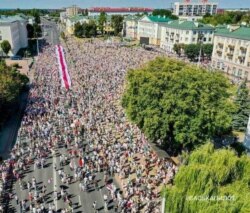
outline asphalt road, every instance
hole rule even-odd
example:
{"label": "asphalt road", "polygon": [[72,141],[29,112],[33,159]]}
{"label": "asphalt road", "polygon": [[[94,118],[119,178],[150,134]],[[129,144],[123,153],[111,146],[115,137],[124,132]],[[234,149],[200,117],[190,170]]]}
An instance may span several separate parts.
{"label": "asphalt road", "polygon": [[48,19],[42,18],[41,19],[41,23],[43,26],[42,25],[43,36],[47,42],[53,45],[59,44],[60,40],[59,42],[59,35],[58,26],[55,22],[47,20]]}
{"label": "asphalt road", "polygon": [[[98,212],[115,212],[113,206],[114,204],[109,197],[110,202],[108,205],[108,211],[104,211],[104,201],[103,196],[104,194],[108,195],[108,190],[104,184],[104,173],[98,173],[95,179],[98,180],[98,184],[101,189],[97,190],[94,185],[87,191],[80,191],[79,185],[79,181],[72,181],[72,183],[67,184],[63,184],[59,176],[58,170],[63,169],[65,173],[73,177],[73,172],[68,165],[63,166],[59,167],[59,156],[67,151],[63,147],[59,147],[56,151],[55,155],[50,154],[46,159],[46,163],[44,168],[38,168],[32,163],[24,175],[21,182],[18,181],[13,184],[13,195],[17,195],[19,202],[22,200],[28,200],[28,196],[27,181],[32,182],[32,178],[35,177],[38,184],[37,193],[41,192],[42,186],[44,185],[46,186],[45,207],[47,212],[50,205],[54,204],[56,211],[54,212],[61,212],[61,209],[67,208],[67,204],[61,199],[54,199],[54,192],[57,191],[60,195],[60,187],[64,187],[69,195],[72,202],[74,208],[73,212],[81,213],[90,213],[94,212],[92,205],[94,201],[97,201],[97,206]],[[59,34],[56,23],[52,22],[42,19],[41,21],[43,25],[43,31],[47,34],[45,38],[48,43],[55,45],[59,43]],[[12,199],[9,208],[6,212],[21,212],[19,203],[17,203],[15,199]],[[29,138],[27,137],[20,138],[22,144],[26,147],[29,142]],[[59,128],[58,130],[58,134],[61,134]],[[35,193],[34,188],[31,192]],[[52,180],[51,182],[48,180]]]}

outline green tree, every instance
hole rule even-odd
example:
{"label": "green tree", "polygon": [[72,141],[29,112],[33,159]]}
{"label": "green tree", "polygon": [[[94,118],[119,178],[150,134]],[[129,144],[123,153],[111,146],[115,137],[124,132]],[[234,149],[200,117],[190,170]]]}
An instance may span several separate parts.
{"label": "green tree", "polygon": [[118,35],[122,30],[123,26],[123,18],[124,20],[123,16],[119,15],[112,15],[111,20],[111,26],[113,27],[114,31],[114,35]]}
{"label": "green tree", "polygon": [[166,198],[165,212],[177,213],[181,212],[185,213],[189,212],[190,213],[202,212],[211,213],[218,212],[222,213],[235,212],[250,212],[250,205],[249,201],[250,191],[249,185],[250,181],[250,158],[243,154],[240,158],[233,150],[223,149],[216,150],[211,143],[207,143],[207,144],[194,151],[188,158],[186,165],[182,165],[179,170],[174,179],[174,186],[168,186],[162,191]]}
{"label": "green tree", "polygon": [[206,57],[210,60],[212,55],[213,49],[213,45],[211,44],[203,44],[202,46],[202,50],[205,57]]}
{"label": "green tree", "polygon": [[167,17],[174,20],[178,19],[178,16],[173,15],[171,11],[166,9],[155,9],[152,13],[153,16],[156,16]]}
{"label": "green tree", "polygon": [[28,38],[34,38],[35,34],[34,36],[35,31],[34,33],[34,28],[31,24],[27,24],[26,29],[27,27],[27,34]]}
{"label": "green tree", "polygon": [[200,50],[200,45],[198,44],[199,45],[195,44],[187,44],[189,45],[185,45],[184,50],[185,54],[188,58],[189,59],[192,61],[194,61],[198,58]]}
{"label": "green tree", "polygon": [[62,31],[60,34],[61,37],[64,41],[66,38],[65,33]]}
{"label": "green tree", "polygon": [[74,35],[79,38],[83,36],[84,33],[83,32],[84,28],[83,30],[83,25],[81,23],[77,22],[74,26]]}
{"label": "green tree", "polygon": [[213,73],[187,64],[183,62],[165,58],[158,58],[151,62],[144,67],[136,70],[131,70],[127,73],[125,91],[122,100],[122,104],[129,119],[137,125],[146,135],[150,140],[155,141],[159,139],[164,142],[166,149],[177,150],[184,148],[190,150],[207,140],[217,136],[222,135],[231,131],[232,121],[232,115],[234,106],[231,100],[229,91],[230,83],[221,73]]}
{"label": "green tree", "polygon": [[235,99],[235,103],[237,107],[237,109],[233,117],[233,128],[236,130],[241,131],[245,131],[247,126],[248,121],[250,114],[250,104],[249,89],[247,88],[246,81],[243,81],[240,85],[238,89],[237,94]]}
{"label": "green tree", "polygon": [[104,26],[107,21],[107,16],[105,12],[101,12],[99,16],[98,23],[99,26],[98,26],[102,34],[104,34]]}
{"label": "green tree", "polygon": [[173,49],[178,56],[180,57],[183,49],[184,49],[185,45],[183,44],[179,44],[175,43]]}
{"label": "green tree", "polygon": [[4,40],[3,42],[2,40],[1,47],[1,48],[6,55],[8,55],[9,51],[11,50],[11,46],[8,40]]}
{"label": "green tree", "polygon": [[6,66],[5,62],[1,60],[0,65],[0,116],[0,127],[5,120],[11,113],[11,109],[13,109],[12,105],[16,102],[19,95],[22,90],[22,89],[28,82],[28,78],[24,75],[20,74],[16,69],[15,67],[10,67]]}

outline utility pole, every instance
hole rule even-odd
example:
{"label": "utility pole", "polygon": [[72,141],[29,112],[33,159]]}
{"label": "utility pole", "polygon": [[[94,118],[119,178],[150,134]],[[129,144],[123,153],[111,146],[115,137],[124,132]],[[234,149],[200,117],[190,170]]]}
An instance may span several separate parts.
{"label": "utility pole", "polygon": [[201,62],[202,46],[203,40],[202,42],[204,35],[201,31],[198,36],[198,40],[200,44],[200,49],[199,53],[198,62],[197,66],[199,67]]}

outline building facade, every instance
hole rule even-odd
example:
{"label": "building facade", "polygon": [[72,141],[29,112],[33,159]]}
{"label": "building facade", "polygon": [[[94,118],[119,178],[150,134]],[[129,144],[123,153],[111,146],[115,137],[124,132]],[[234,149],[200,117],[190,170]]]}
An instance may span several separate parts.
{"label": "building facade", "polygon": [[174,52],[173,48],[175,43],[176,44],[196,44],[201,41],[201,42],[205,44],[212,43],[213,41],[214,30],[215,30],[212,26],[203,24],[196,22],[191,21],[175,20],[163,25],[161,25],[162,30],[161,31],[161,38],[160,47],[168,52]]}
{"label": "building facade", "polygon": [[217,29],[214,36],[214,46],[212,58],[212,67],[216,69],[220,69],[227,74],[234,80],[247,79],[247,81],[250,81],[250,27],[234,26],[227,26],[229,27],[221,28]]}
{"label": "building facade", "polygon": [[155,45],[159,46],[160,45],[161,35],[161,29],[160,24],[167,23],[170,21],[170,20],[171,19],[158,16],[145,16],[138,21],[137,34],[137,39],[140,40],[141,43],[143,43],[151,45]]}
{"label": "building facade", "polygon": [[129,39],[137,39],[138,23],[139,18],[135,16],[128,16],[124,18],[123,25],[123,36]]}
{"label": "building facade", "polygon": [[153,11],[153,9],[149,8],[139,8],[135,7],[127,8],[120,8],[102,7],[91,7],[93,8],[89,8],[88,12],[90,16],[93,16],[100,15],[101,12],[104,12],[108,15],[132,15],[146,13],[151,14]]}
{"label": "building facade", "polygon": [[193,20],[194,21],[198,19],[196,18],[201,18],[206,14],[208,14],[213,15],[217,13],[218,2],[211,2],[208,0],[182,0],[184,1],[179,1],[174,3],[173,14],[178,16],[185,17],[189,20]]}
{"label": "building facade", "polygon": [[66,15],[69,17],[74,16],[79,14],[79,12],[80,8],[75,5],[72,6],[67,8],[66,9]]}
{"label": "building facade", "polygon": [[[0,43],[4,40],[10,41],[9,42],[11,46],[11,49],[8,55],[11,56],[16,55],[20,48],[24,48],[28,46],[27,29],[26,27],[28,22],[27,19],[25,19],[19,16],[1,16],[0,19]],[[3,54],[2,50],[1,49],[1,54]]]}

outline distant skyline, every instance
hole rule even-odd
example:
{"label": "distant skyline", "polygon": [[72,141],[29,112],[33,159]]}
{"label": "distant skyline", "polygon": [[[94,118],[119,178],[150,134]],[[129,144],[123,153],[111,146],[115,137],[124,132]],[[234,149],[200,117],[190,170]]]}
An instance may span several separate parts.
{"label": "distant skyline", "polygon": [[[97,7],[139,7],[162,8],[171,8],[171,3],[175,0],[0,0],[0,9],[18,8],[23,9],[38,8],[45,9],[43,8],[52,9],[66,7],[70,6],[74,4],[82,8],[87,8],[96,6]],[[239,1],[233,0],[211,0],[219,3],[219,8],[250,8],[250,0],[237,0]]]}

